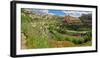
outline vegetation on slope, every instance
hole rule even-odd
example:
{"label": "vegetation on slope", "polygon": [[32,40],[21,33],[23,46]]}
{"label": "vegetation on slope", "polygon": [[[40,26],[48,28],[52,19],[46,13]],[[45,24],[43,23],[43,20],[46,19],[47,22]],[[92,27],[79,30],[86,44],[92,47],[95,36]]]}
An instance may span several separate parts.
{"label": "vegetation on slope", "polygon": [[[48,14],[44,15],[41,15],[25,11],[26,10],[22,9],[21,14],[21,32],[24,36],[25,37],[24,39],[22,35],[21,34],[21,38],[25,40],[25,44],[22,44],[22,47],[25,46],[27,47],[23,48],[24,49],[29,48],[27,49],[34,48],[46,48],[61,47],[66,47],[81,46],[89,46],[91,45],[92,35],[90,25],[89,28],[85,26],[81,25],[74,25],[74,22],[72,25],[64,24],[63,19],[65,18],[63,17],[57,16]],[[82,17],[81,21],[83,19]]]}

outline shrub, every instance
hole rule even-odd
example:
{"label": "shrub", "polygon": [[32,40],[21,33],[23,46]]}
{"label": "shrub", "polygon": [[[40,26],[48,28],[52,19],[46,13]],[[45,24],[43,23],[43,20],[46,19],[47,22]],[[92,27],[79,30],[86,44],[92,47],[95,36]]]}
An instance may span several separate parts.
{"label": "shrub", "polygon": [[76,44],[80,44],[84,42],[84,39],[82,37],[78,38],[76,37],[66,36],[65,40],[70,41]]}
{"label": "shrub", "polygon": [[73,39],[72,43],[73,42],[76,44],[80,44],[84,42],[84,39],[82,38],[75,38],[77,39]]}
{"label": "shrub", "polygon": [[89,33],[88,31],[84,37],[84,42],[91,41],[92,39],[92,32],[90,30]]}
{"label": "shrub", "polygon": [[84,42],[84,39],[81,37],[77,37],[66,35],[61,34],[56,31],[52,31],[52,32],[54,35],[55,40],[62,41],[70,41],[76,44],[80,44]]}

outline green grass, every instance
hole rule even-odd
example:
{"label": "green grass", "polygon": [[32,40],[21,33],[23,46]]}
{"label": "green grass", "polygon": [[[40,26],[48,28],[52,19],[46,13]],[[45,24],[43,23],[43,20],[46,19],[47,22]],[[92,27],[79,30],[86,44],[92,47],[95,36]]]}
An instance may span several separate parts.
{"label": "green grass", "polygon": [[27,39],[27,44],[28,48],[45,48],[49,47],[49,44],[47,38],[42,38],[36,35],[32,35],[32,37]]}
{"label": "green grass", "polygon": [[23,16],[25,15],[21,15],[21,23],[24,23],[31,22],[31,18],[27,15]]}
{"label": "green grass", "polygon": [[67,30],[66,29],[65,34],[72,35],[83,34],[84,34],[88,31],[73,31]]}
{"label": "green grass", "polygon": [[87,42],[77,45],[79,46],[92,46],[92,41],[88,41]]}
{"label": "green grass", "polygon": [[91,38],[86,35],[87,36],[81,37],[77,37],[69,35],[61,34],[56,31],[52,30],[51,31],[54,35],[54,39],[60,41],[70,41],[76,44],[81,44],[88,41],[91,41]]}

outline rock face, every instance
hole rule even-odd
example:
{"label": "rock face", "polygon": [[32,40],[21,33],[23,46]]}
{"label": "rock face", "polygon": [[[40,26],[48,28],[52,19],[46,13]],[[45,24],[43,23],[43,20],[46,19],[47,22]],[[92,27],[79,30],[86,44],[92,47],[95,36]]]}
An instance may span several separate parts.
{"label": "rock face", "polygon": [[64,22],[70,25],[74,24],[77,25],[78,25],[82,24],[81,20],[79,18],[70,16],[65,16],[64,18]]}

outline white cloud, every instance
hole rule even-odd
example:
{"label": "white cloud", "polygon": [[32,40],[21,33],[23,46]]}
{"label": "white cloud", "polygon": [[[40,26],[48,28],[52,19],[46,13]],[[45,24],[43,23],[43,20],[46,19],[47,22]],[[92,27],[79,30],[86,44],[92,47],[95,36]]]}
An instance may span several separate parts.
{"label": "white cloud", "polygon": [[56,15],[53,13],[49,13],[47,14]]}
{"label": "white cloud", "polygon": [[33,13],[42,14],[48,14],[48,10],[37,9],[33,9],[32,11]]}
{"label": "white cloud", "polygon": [[66,10],[68,11],[62,11],[67,15],[74,16],[75,17],[79,17],[83,14],[88,14],[92,12],[86,11],[80,11],[68,10],[70,11]]}
{"label": "white cloud", "polygon": [[31,8],[27,8],[25,9],[34,13],[41,14],[48,14],[48,10],[42,9],[35,9]]}
{"label": "white cloud", "polygon": [[[83,14],[88,14],[93,12],[88,11],[84,11],[72,10],[63,10],[65,11],[61,11],[65,13],[65,15],[71,15],[69,16],[79,17]],[[47,14],[56,15],[53,13],[49,13],[49,10],[45,9],[35,9],[31,8],[27,8],[25,9],[34,13],[40,14],[44,15],[42,14]]]}
{"label": "white cloud", "polygon": [[48,14],[48,10],[39,10],[36,12],[45,13],[43,14]]}
{"label": "white cloud", "polygon": [[80,11],[81,14],[91,14],[93,12],[89,11]]}
{"label": "white cloud", "polygon": [[45,14],[56,15],[53,13],[49,13],[49,10],[45,9],[36,9],[30,8],[26,8],[26,10],[30,11],[37,14],[43,14],[41,15]]}

